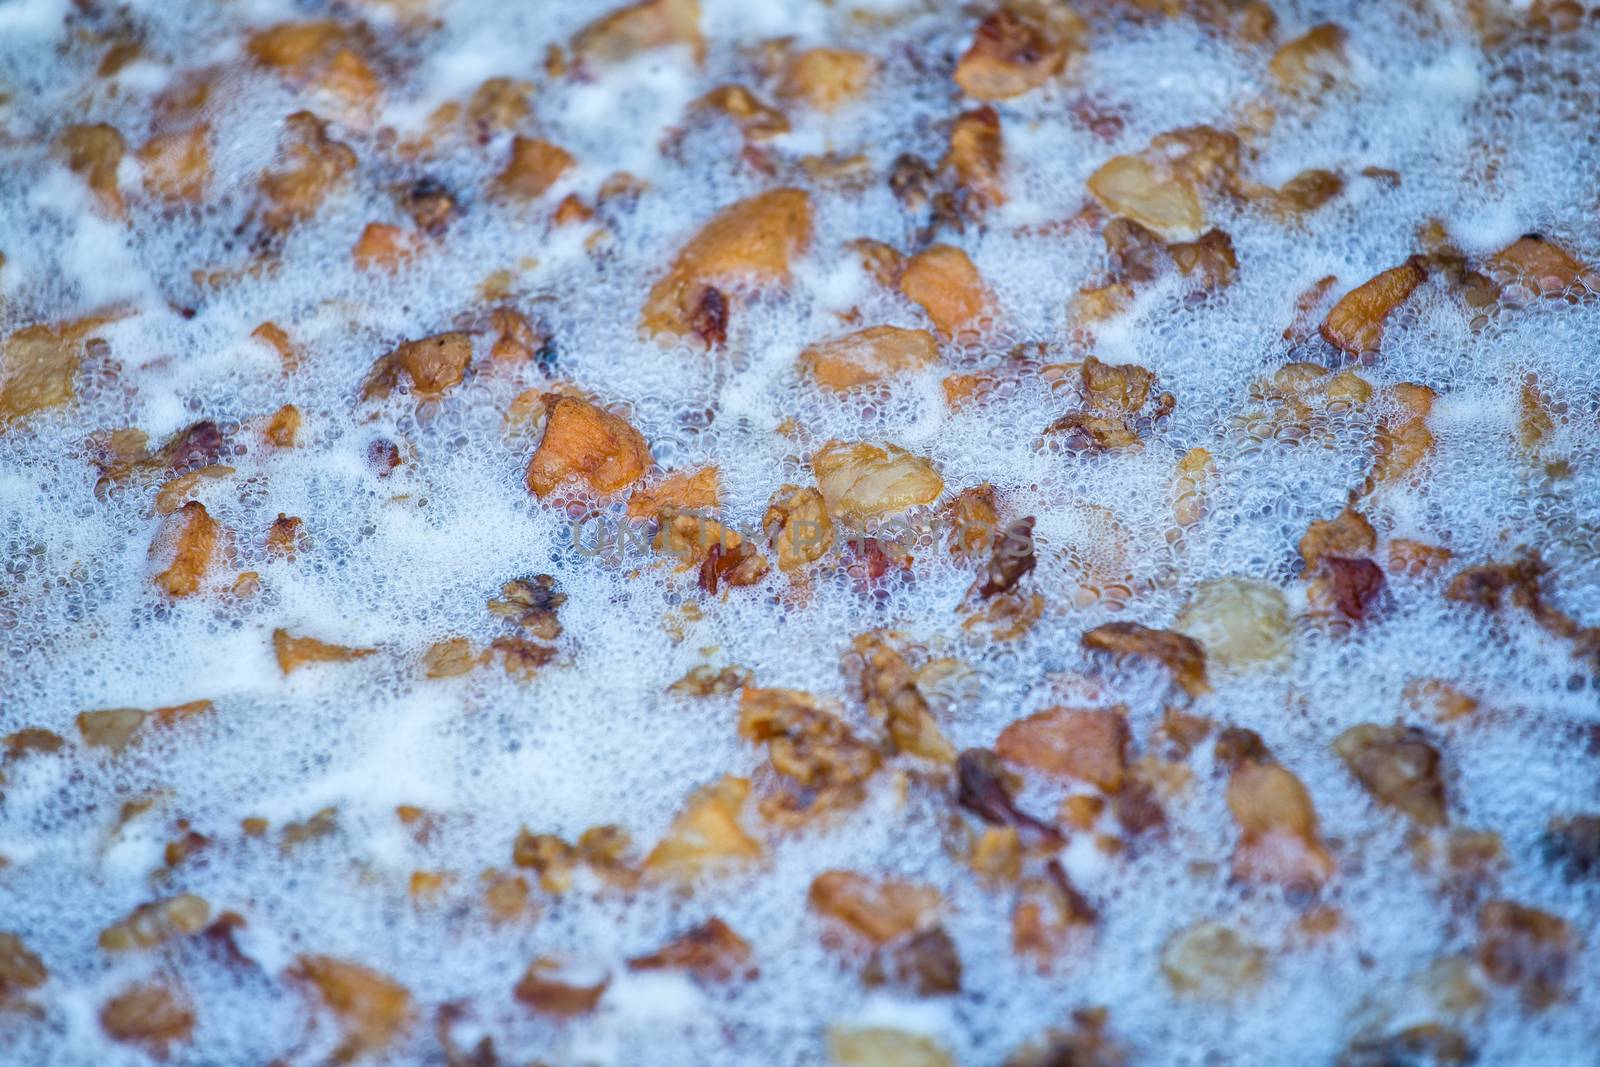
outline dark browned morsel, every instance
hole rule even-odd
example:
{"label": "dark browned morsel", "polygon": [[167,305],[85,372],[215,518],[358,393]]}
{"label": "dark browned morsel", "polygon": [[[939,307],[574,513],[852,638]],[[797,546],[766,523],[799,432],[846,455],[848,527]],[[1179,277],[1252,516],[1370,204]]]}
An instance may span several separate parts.
{"label": "dark browned morsel", "polygon": [[996,754],[989,749],[966,749],[957,758],[957,803],[986,822],[996,825],[1013,827],[1031,845],[1056,847],[1063,843],[1062,835],[1055,827],[1020,810],[1017,806],[1004,780],[1004,771]]}

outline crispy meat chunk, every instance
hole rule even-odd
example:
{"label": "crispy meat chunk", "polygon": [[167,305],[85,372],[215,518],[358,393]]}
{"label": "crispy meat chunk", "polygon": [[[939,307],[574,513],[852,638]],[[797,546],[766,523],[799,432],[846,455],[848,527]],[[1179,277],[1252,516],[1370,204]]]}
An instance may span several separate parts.
{"label": "crispy meat chunk", "polygon": [[577,477],[596,493],[612,493],[638,482],[652,462],[649,447],[642,435],[623,419],[585,401],[554,393],[544,396],[547,413],[543,437],[527,468],[526,486],[537,497],[545,497],[570,478]]}
{"label": "crispy meat chunk", "polygon": [[1344,731],[1333,743],[1332,748],[1367,791],[1379,802],[1397,809],[1423,826],[1440,826],[1447,821],[1446,797],[1439,752],[1422,731],[1414,727],[1361,724]]}
{"label": "crispy meat chunk", "polygon": [[1157,660],[1170,669],[1175,681],[1192,697],[1211,691],[1206,675],[1206,654],[1199,642],[1188,636],[1168,630],[1153,629],[1136,623],[1118,622],[1103,625],[1085,633],[1081,643],[1088,649]]}

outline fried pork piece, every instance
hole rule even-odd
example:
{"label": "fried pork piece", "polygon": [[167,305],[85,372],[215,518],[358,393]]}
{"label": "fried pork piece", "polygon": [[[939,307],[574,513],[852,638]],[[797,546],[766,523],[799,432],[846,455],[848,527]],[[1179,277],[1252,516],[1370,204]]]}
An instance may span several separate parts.
{"label": "fried pork piece", "polygon": [[686,970],[701,981],[726,982],[738,978],[750,978],[756,974],[751,948],[748,943],[720,918],[713,917],[671,941],[654,953],[630,958],[627,963],[630,970]]}
{"label": "fried pork piece", "polygon": [[1033,956],[1045,970],[1081,934],[1093,929],[1099,921],[1098,912],[1084,895],[1074,887],[1058,860],[1052,859],[1046,863],[1044,876],[1022,880],[1012,915],[1012,946],[1014,954]]}
{"label": "fried pork piece", "polygon": [[933,335],[927,331],[880,325],[807,347],[799,356],[800,371],[816,380],[818,384],[835,391],[843,391],[906,372],[921,369],[938,363],[938,347]]}
{"label": "fried pork piece", "polygon": [[203,898],[189,894],[141,905],[125,918],[101,931],[99,945],[108,952],[119,952],[155,946],[172,939],[192,934],[202,929],[211,918],[211,908]]}
{"label": "fried pork piece", "polygon": [[75,380],[85,352],[85,345],[99,329],[110,321],[109,317],[94,316],[53,325],[37,324],[14,331],[0,348],[0,433],[4,433],[17,420],[36,412],[62,406],[75,398]]}
{"label": "fried pork piece", "polygon": [[791,259],[805,251],[810,241],[812,226],[810,196],[800,189],[787,188],[774,190],[736,202],[715,215],[680,250],[667,274],[652,287],[641,314],[641,330],[650,335],[684,336],[696,332],[704,338],[707,331],[696,326],[715,314],[714,304],[722,303],[725,322],[727,296],[719,286],[767,285],[787,281]]}
{"label": "fried pork piece", "polygon": [[930,707],[918,688],[915,676],[904,656],[879,631],[859,635],[852,643],[852,651],[859,660],[859,676],[862,693],[871,712],[886,722],[890,739],[898,750],[939,763],[947,764],[954,761],[956,754],[939,729]]}
{"label": "fried pork piece", "polygon": [[1496,984],[1518,988],[1524,1005],[1537,1010],[1550,1006],[1563,996],[1576,945],[1576,938],[1570,925],[1558,916],[1506,900],[1490,900],[1481,907],[1478,914],[1479,945],[1477,959],[1485,974]]}
{"label": "fried pork piece", "polygon": [[933,503],[943,491],[943,480],[930,461],[891,444],[880,447],[869,443],[832,440],[823,445],[812,457],[811,464],[829,514],[855,520],[900,513],[916,505]]}
{"label": "fried pork piece", "polygon": [[50,975],[41,958],[30,950],[18,935],[8,932],[0,932],[0,998],[42,986]]}
{"label": "fried pork piece", "polygon": [[1326,90],[1346,73],[1348,62],[1344,49],[1349,34],[1333,23],[1324,23],[1313,27],[1304,34],[1285,43],[1274,55],[1269,64],[1269,71],[1281,89],[1293,93],[1308,93]]}
{"label": "fried pork piece", "polygon": [[1207,662],[1228,669],[1244,669],[1279,662],[1289,652],[1291,631],[1287,602],[1282,592],[1270,583],[1240,578],[1226,578],[1202,583],[1175,620],[1174,629],[1199,641],[1205,650]]}
{"label": "fried pork piece", "polygon": [[1529,613],[1537,625],[1552,635],[1571,641],[1574,653],[1600,667],[1600,626],[1584,627],[1560,610],[1545,602],[1541,589],[1541,580],[1549,569],[1535,552],[1510,563],[1488,564],[1466,568],[1454,577],[1444,593],[1447,598],[1493,611],[1498,610],[1503,600]]}
{"label": "fried pork piece", "polygon": [[569,152],[554,144],[540,139],[518,136],[512,141],[510,158],[496,179],[494,187],[496,194],[510,200],[533,200],[541,196],[575,165],[575,159]]}
{"label": "fried pork piece", "polygon": [[1396,483],[1410,475],[1432,452],[1435,438],[1428,424],[1436,395],[1430,387],[1412,383],[1401,383],[1387,390],[1397,410],[1386,413],[1379,422],[1374,437],[1374,455],[1372,468],[1362,487],[1361,495],[1369,494],[1380,487]]}
{"label": "fried pork piece", "polygon": [[1329,311],[1320,328],[1323,339],[1351,357],[1367,357],[1377,352],[1383,336],[1386,320],[1405,301],[1427,277],[1427,263],[1421,256],[1414,256],[1401,265],[1382,272],[1346,294]]}
{"label": "fried pork piece", "polygon": [[1299,551],[1307,574],[1312,573],[1326,556],[1357,558],[1368,556],[1376,550],[1376,534],[1369,521],[1359,512],[1347,506],[1334,520],[1313,520],[1299,543]]}
{"label": "fried pork piece", "polygon": [[525,480],[530,493],[544,498],[570,478],[577,477],[596,493],[606,494],[626,488],[639,480],[652,462],[649,447],[642,435],[624,420],[588,402],[552,392],[543,397],[547,413],[543,437],[528,466]]}
{"label": "fried pork piece", "polygon": [[199,501],[189,501],[164,521],[158,530],[149,552],[153,566],[158,568],[153,579],[157,588],[170,597],[179,598],[195,595],[200,589],[215,557],[220,527]]}
{"label": "fried pork piece", "polygon": [[656,518],[666,511],[707,512],[717,510],[721,505],[721,474],[715,466],[692,471],[673,472],[651,486],[636,489],[631,495],[628,504],[628,516],[632,519]]}
{"label": "fried pork piece", "polygon": [[748,89],[740,85],[723,85],[712,90],[695,102],[694,107],[723,112],[737,124],[747,140],[754,142],[765,141],[789,131],[790,123],[783,113],[764,103]]}
{"label": "fried pork piece", "polygon": [[104,213],[120,217],[125,211],[124,201],[118,185],[117,172],[125,152],[125,143],[121,135],[113,126],[103,124],[73,125],[65,129],[57,139],[56,148],[69,169],[83,177]]}
{"label": "fried pork piece", "polygon": [[347,1063],[385,1049],[410,1026],[414,1015],[413,998],[405,987],[380,973],[362,965],[323,955],[300,955],[288,972],[288,977],[308,984],[317,994],[325,1006],[338,1017],[346,1035],[332,1057],[335,1063]]}
{"label": "fried pork piece", "polygon": [[1003,206],[1006,199],[1001,171],[1004,153],[1000,122],[997,112],[991,107],[986,106],[960,114],[952,125],[949,136],[947,153],[940,165],[942,170],[952,171],[957,182],[968,195],[966,203],[968,210],[979,213],[986,208]]}
{"label": "fried pork piece", "polygon": [[762,528],[772,547],[776,550],[779,568],[784,571],[793,571],[819,559],[831,549],[834,543],[834,528],[824,497],[818,489],[784,484],[775,492],[763,517]]}
{"label": "fried pork piece", "polygon": [[848,870],[828,870],[817,876],[810,887],[808,899],[814,909],[836,920],[870,944],[879,946],[926,931],[932,926],[943,901],[938,891],[932,887],[893,878],[878,880]]}
{"label": "fried pork piece", "polygon": [[987,483],[961,490],[940,512],[947,518],[950,529],[948,544],[951,555],[958,558],[966,558],[992,551],[994,537],[999,528],[999,515],[994,487]]}
{"label": "fried pork piece", "polygon": [[1205,227],[1206,218],[1201,193],[1209,190],[1230,188],[1236,180],[1240,148],[1238,136],[1203,125],[1170,131],[1157,136],[1141,153],[1112,157],[1088,178],[1088,191],[1112,213],[1125,216],[1166,238],[1186,238],[1199,234]]}
{"label": "fried pork piece", "polygon": [[137,709],[122,708],[82,712],[77,716],[76,723],[85,744],[91,747],[108,749],[114,753],[118,753],[125,749],[149,717],[147,712]]}
{"label": "fried pork piece", "polygon": [[274,652],[281,671],[286,676],[303,666],[312,663],[348,662],[373,655],[378,649],[344,646],[325,642],[315,638],[292,635],[282,628],[274,629],[272,637]]}
{"label": "fried pork piece", "polygon": [[1008,827],[1031,846],[1057,849],[1063,842],[1062,835],[1055,827],[1022,811],[1017,807],[999,757],[995,752],[987,749],[966,749],[957,758],[957,804],[991,825]]}
{"label": "fried pork piece", "polygon": [[699,697],[726,695],[750,686],[754,679],[753,673],[738,666],[730,666],[717,669],[705,664],[693,668],[669,687],[667,692]]}
{"label": "fried pork piece", "polygon": [[1440,826],[1448,820],[1440,754],[1420,729],[1400,725],[1386,726],[1360,724],[1345,731],[1331,744],[1334,750],[1365,789],[1379,802],[1397,809],[1423,826]]}
{"label": "fried pork piece", "polygon": [[472,357],[472,343],[469,335],[459,332],[449,332],[422,339],[403,343],[375,362],[363,384],[362,399],[381,399],[388,396],[399,383],[402,375],[408,380],[413,393],[425,398],[436,398],[461,382]]}
{"label": "fried pork piece", "polygon": [[605,63],[627,60],[642,51],[676,45],[689,46],[697,63],[703,58],[704,44],[699,28],[700,14],[699,0],[642,0],[638,3],[622,6],[585,26],[572,40],[573,53],[580,59]]}
{"label": "fried pork piece", "polygon": [[587,1014],[596,1008],[610,984],[610,974],[602,968],[588,963],[549,956],[543,956],[533,961],[515,987],[514,998],[539,1013],[560,1017],[568,1017]]}
{"label": "fried pork piece", "polygon": [[196,1021],[194,1009],[185,996],[167,984],[154,982],[130,986],[105,1002],[99,1013],[100,1025],[113,1040],[142,1046],[154,1056],[164,1059],[171,1043],[188,1041]]}
{"label": "fried pork piece", "polygon": [[1408,1027],[1392,1034],[1376,1033],[1362,1035],[1353,1040],[1338,1061],[1338,1067],[1396,1067],[1400,1065],[1415,1065],[1419,1067],[1464,1067],[1475,1060],[1476,1054],[1466,1037],[1453,1028],[1433,1023],[1426,1023]]}
{"label": "fried pork piece", "polygon": [[748,779],[727,776],[693,793],[665,836],[645,858],[645,869],[652,873],[683,881],[691,880],[723,863],[759,859],[765,854],[762,845],[741,827],[739,819],[751,787]]}
{"label": "fried pork piece", "polygon": [[1233,856],[1233,874],[1241,879],[1277,883],[1296,891],[1316,890],[1334,873],[1334,862],[1320,838],[1317,817],[1307,790],[1294,774],[1275,762],[1245,761],[1233,769],[1227,792],[1227,804],[1242,833]]}
{"label": "fried pork piece", "polygon": [[740,698],[739,736],[748,741],[766,744],[773,770],[785,780],[778,791],[762,799],[760,808],[768,819],[787,821],[854,807],[865,798],[865,785],[881,766],[882,756],[875,747],[861,740],[844,722],[805,692],[782,689],[760,689],[746,686]]}
{"label": "fried pork piece", "polygon": [[1236,931],[1215,922],[1200,922],[1174,934],[1162,949],[1161,970],[1175,992],[1211,999],[1230,998],[1260,984],[1266,975],[1267,963],[1265,950],[1241,937]]}
{"label": "fried pork piece", "polygon": [[827,1029],[827,1044],[831,1063],[838,1067],[954,1067],[954,1061],[945,1050],[928,1037],[886,1027],[850,1027],[835,1025]]}
{"label": "fried pork piece", "polygon": [[1009,3],[984,18],[977,27],[970,46],[957,62],[953,79],[964,92],[979,99],[993,101],[1017,97],[1045,84],[1061,72],[1070,53],[1079,49],[1086,29],[1080,17],[1066,7],[1023,0]]}
{"label": "fried pork piece", "polygon": [[1052,775],[1084,781],[1110,794],[1121,790],[1128,764],[1129,733],[1125,707],[1106,709],[1078,709],[1052,707],[1012,723],[1002,731],[995,743],[995,752],[1006,762]]}
{"label": "fried pork piece", "polygon": [[799,53],[790,59],[778,93],[786,99],[798,101],[818,110],[831,111],[860,98],[869,87],[875,64],[873,58],[861,52],[831,48],[816,48]]}
{"label": "fried pork piece", "polygon": [[1502,286],[1519,285],[1536,295],[1556,296],[1575,290],[1592,292],[1600,290],[1600,272],[1576,259],[1559,244],[1539,234],[1527,234],[1490,257],[1485,266],[1491,277]]}
{"label": "fried pork piece", "polygon": [[491,599],[487,605],[490,613],[506,619],[540,640],[554,641],[562,634],[562,627],[557,613],[567,600],[567,595],[559,590],[556,578],[547,574],[539,574],[526,578],[515,579],[504,584],[501,590],[501,599]]}
{"label": "fried pork piece", "polygon": [[1030,516],[1014,522],[995,535],[991,550],[991,557],[984,569],[969,591],[969,597],[985,599],[1012,592],[1025,576],[1035,570],[1037,562],[1033,537],[1033,530],[1036,520]]}
{"label": "fried pork piece", "polygon": [[269,229],[283,230],[313,215],[357,167],[357,157],[349,146],[329,138],[326,123],[307,110],[289,115],[284,121],[285,133],[280,152],[281,166],[262,173],[260,187],[267,206],[263,219]]}
{"label": "fried pork piece", "polygon": [[941,244],[928,248],[912,257],[901,272],[899,287],[904,295],[922,307],[940,334],[948,338],[964,338],[982,329],[992,314],[992,300],[976,267],[965,252],[952,246]]}
{"label": "fried pork piece", "polygon": [[1206,651],[1199,642],[1183,634],[1168,630],[1153,629],[1136,623],[1118,622],[1103,625],[1083,634],[1082,645],[1089,650],[1154,659],[1168,667],[1177,682],[1191,698],[1211,691],[1206,675]]}
{"label": "fried pork piece", "polygon": [[1063,435],[1068,447],[1075,451],[1107,451],[1140,446],[1140,430],[1173,411],[1176,401],[1170,393],[1157,394],[1150,405],[1157,378],[1148,369],[1134,364],[1109,365],[1090,355],[1080,364],[1051,365],[1045,369],[1060,385],[1074,384],[1084,409],[1063,415],[1045,428],[1045,435]]}

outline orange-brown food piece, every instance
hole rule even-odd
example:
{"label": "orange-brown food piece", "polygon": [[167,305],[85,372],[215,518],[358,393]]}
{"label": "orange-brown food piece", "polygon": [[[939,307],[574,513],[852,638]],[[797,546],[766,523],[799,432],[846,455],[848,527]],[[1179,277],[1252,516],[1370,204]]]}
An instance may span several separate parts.
{"label": "orange-brown food piece", "polygon": [[699,29],[700,13],[699,0],[642,0],[637,3],[621,7],[585,26],[573,39],[573,52],[582,59],[604,62],[617,62],[649,49],[677,45],[688,45],[698,63],[704,53],[704,43]]}
{"label": "orange-brown food piece", "polygon": [[1434,436],[1428,424],[1436,394],[1431,388],[1413,383],[1401,383],[1391,388],[1390,394],[1398,410],[1386,414],[1380,421],[1375,433],[1373,466],[1364,487],[1368,491],[1401,480],[1413,471],[1432,451]]}
{"label": "orange-brown food piece", "polygon": [[558,394],[545,394],[547,413],[543,437],[526,470],[526,486],[535,496],[544,497],[570,478],[579,478],[595,493],[612,493],[638,482],[652,462],[649,447],[642,435],[621,418],[583,400]]}
{"label": "orange-brown food piece", "polygon": [[416,246],[407,231],[390,224],[373,222],[366,225],[352,250],[352,258],[361,270],[384,270],[392,273],[397,271],[416,253]]}
{"label": "orange-brown food piece", "polygon": [[938,362],[938,343],[929,331],[887,326],[872,327],[808,347],[798,357],[801,370],[826,388],[841,391],[871,383],[896,374],[921,369]]}
{"label": "orange-brown food piece", "polygon": [[351,38],[351,31],[341,24],[332,20],[281,23],[261,30],[252,35],[246,44],[246,52],[256,62],[265,67],[286,72],[303,72],[317,61],[327,57]]}
{"label": "orange-brown food piece", "polygon": [[748,779],[727,776],[719,781],[696,791],[663,838],[645,859],[646,871],[682,880],[690,880],[718,864],[735,861],[760,859],[764,853],[763,845],[742,828],[739,819],[750,790]]}
{"label": "orange-brown food piece", "polygon": [[863,696],[874,715],[884,720],[891,740],[899,750],[943,765],[953,763],[957,754],[940,730],[931,708],[919,689],[915,675],[905,657],[881,632],[873,631],[858,636],[852,643],[852,652],[859,660],[859,678]]}
{"label": "orange-brown food piece", "polygon": [[918,932],[929,926],[942,903],[941,895],[932,887],[897,879],[876,880],[849,870],[828,870],[813,879],[808,897],[811,907],[839,921],[872,944],[881,945]]}
{"label": "orange-brown food piece", "polygon": [[786,779],[773,794],[762,799],[761,810],[770,819],[786,821],[854,807],[864,799],[864,785],[883,763],[878,749],[860,739],[841,719],[818,703],[811,695],[797,690],[755,688],[747,685],[740,696],[739,737],[766,745],[773,770]]}
{"label": "orange-brown food piece", "polygon": [[519,136],[512,142],[510,159],[495,181],[495,188],[501,195],[511,199],[530,200],[540,197],[576,163],[572,155],[558,146],[543,140]]}
{"label": "orange-brown food piece", "polygon": [[1083,646],[1091,650],[1155,659],[1167,666],[1180,686],[1191,696],[1199,696],[1211,690],[1206,673],[1206,658],[1204,648],[1194,639],[1174,631],[1154,629],[1133,623],[1119,622],[1103,625],[1085,633],[1082,638]]}
{"label": "orange-brown food piece", "polygon": [[1569,922],[1555,915],[1506,900],[1490,900],[1479,909],[1478,920],[1480,942],[1477,956],[1480,965],[1492,982],[1518,988],[1524,1003],[1535,1009],[1545,1008],[1561,997],[1572,965],[1576,940]]}
{"label": "orange-brown food piece", "polygon": [[286,404],[275,412],[269,421],[264,435],[271,444],[280,448],[290,448],[295,446],[303,420],[302,414],[299,408],[292,404]]}
{"label": "orange-brown food piece", "polygon": [[780,95],[787,99],[797,100],[819,110],[830,111],[855,100],[865,93],[871,81],[874,65],[873,58],[861,52],[831,48],[815,48],[800,53],[790,61],[779,89]]}
{"label": "orange-brown food piece", "polygon": [[834,545],[834,528],[825,500],[820,491],[814,488],[785,485],[775,492],[763,517],[762,528],[776,552],[779,568],[785,571],[793,571],[824,556]]}
{"label": "orange-brown food piece", "polygon": [[704,981],[722,982],[754,974],[753,953],[748,943],[722,919],[714,917],[669,942],[654,953],[629,959],[628,965],[631,970],[685,970]]}
{"label": "orange-brown food piece", "polygon": [[117,182],[117,171],[125,152],[125,144],[121,135],[113,126],[102,124],[68,126],[58,138],[56,147],[70,170],[84,178],[103,211],[115,217],[124,213],[124,201]]}
{"label": "orange-brown food piece", "polygon": [[916,505],[932,503],[943,490],[943,480],[929,461],[888,443],[881,447],[864,442],[846,442],[834,440],[827,443],[812,456],[812,467],[829,513],[851,520],[898,513]]}
{"label": "orange-brown food piece", "polygon": [[152,947],[173,939],[196,933],[205,927],[211,916],[211,909],[203,898],[190,894],[186,894],[139,906],[125,918],[102,930],[99,936],[100,947],[109,952],[120,952]]}
{"label": "orange-brown food piece", "polygon": [[460,332],[447,332],[430,337],[404,343],[375,362],[362,387],[362,399],[380,399],[388,396],[398,384],[402,375],[409,380],[413,393],[425,398],[437,397],[461,382],[472,357],[472,343],[470,335]]}
{"label": "orange-brown food piece", "polygon": [[1006,762],[1052,775],[1080,779],[1109,793],[1122,789],[1128,762],[1129,731],[1124,712],[1119,709],[1077,709],[1053,707],[1014,722],[1002,731],[995,743],[995,752]]}
{"label": "orange-brown food piece", "polygon": [[251,336],[265,343],[276,351],[285,370],[292,371],[298,368],[299,362],[298,352],[286,331],[271,321],[260,323],[252,332]]}
{"label": "orange-brown food piece", "polygon": [[744,86],[731,84],[716,87],[697,101],[694,106],[723,112],[735,122],[749,141],[764,141],[788,132],[791,124],[782,112],[764,103]]}
{"label": "orange-brown food piece", "polygon": [[1280,87],[1288,92],[1302,92],[1324,88],[1338,77],[1346,68],[1345,44],[1348,35],[1344,29],[1332,23],[1324,23],[1313,27],[1301,36],[1287,42],[1279,48],[1269,63],[1269,71]]}
{"label": "orange-brown food piece", "polygon": [[345,1038],[334,1054],[334,1062],[345,1063],[385,1049],[409,1027],[414,1013],[411,995],[404,986],[368,967],[323,955],[301,955],[290,970],[290,977],[309,983],[323,1002],[339,1019],[344,1028]]}
{"label": "orange-brown food piece", "polygon": [[81,712],[76,719],[76,723],[85,744],[91,747],[110,749],[113,753],[122,751],[133,739],[148,717],[148,713],[140,709],[118,708]]}
{"label": "orange-brown food piece", "polygon": [[1367,723],[1348,728],[1334,740],[1332,747],[1352,774],[1375,799],[1402,812],[1423,826],[1440,826],[1447,821],[1446,797],[1439,752],[1420,729],[1400,725],[1384,726]]}
{"label": "orange-brown food piece", "polygon": [[357,158],[352,148],[328,137],[327,124],[309,111],[299,111],[285,118],[285,131],[280,153],[281,167],[263,172],[259,185],[267,204],[264,220],[270,229],[285,229],[313,215],[357,166]]}
{"label": "orange-brown food piece", "polygon": [[345,646],[329,643],[313,638],[293,635],[281,628],[274,630],[272,637],[275,655],[281,671],[286,676],[305,665],[313,663],[347,662],[373,655],[378,649]]}
{"label": "orange-brown food piece", "polygon": [[151,546],[150,555],[153,562],[162,568],[153,576],[156,586],[170,597],[188,597],[198,592],[214,559],[220,528],[201,503],[191,500],[163,521]]}
{"label": "orange-brown food piece", "polygon": [[901,293],[924,308],[937,330],[946,337],[955,337],[981,328],[985,319],[991,312],[991,301],[978,270],[964,251],[948,245],[935,245],[913,256],[906,264],[900,280]]}
{"label": "orange-brown food piece", "polygon": [[74,381],[83,356],[85,342],[109,320],[105,317],[92,317],[53,325],[38,324],[17,330],[8,337],[0,351],[0,433],[16,420],[35,412],[65,405],[75,398]]}
{"label": "orange-brown food piece", "polygon": [[610,975],[601,969],[547,956],[534,960],[515,987],[514,996],[520,1002],[541,1013],[561,1017],[572,1017],[593,1011],[598,1005],[610,983]]}
{"label": "orange-brown food piece", "polygon": [[1385,271],[1352,290],[1339,300],[1328,313],[1320,328],[1323,338],[1350,356],[1366,356],[1376,352],[1382,339],[1386,320],[1427,277],[1426,261],[1421,256],[1415,256],[1400,265]]}
{"label": "orange-brown food piece", "polygon": [[204,198],[211,176],[210,126],[202,123],[183,131],[154,135],[137,153],[143,172],[143,181],[146,192],[170,201],[198,202]]}
{"label": "orange-brown food piece", "polygon": [[1529,233],[1489,258],[1486,265],[1491,276],[1501,284],[1520,283],[1540,295],[1555,295],[1574,289],[1600,290],[1600,273],[1575,258],[1559,244],[1541,235]]}
{"label": "orange-brown food piece", "polygon": [[1241,878],[1279,883],[1291,888],[1316,889],[1333,873],[1334,864],[1320,838],[1316,813],[1305,787],[1294,774],[1276,763],[1247,761],[1234,768],[1227,791],[1227,804],[1242,833],[1234,854],[1234,873]]}
{"label": "orange-brown food piece", "polygon": [[1076,46],[1084,28],[1081,20],[1065,8],[1018,4],[1005,6],[985,17],[977,27],[971,44],[957,62],[953,79],[968,96],[991,101],[1008,99],[1036,89],[1061,72],[1070,51]]}
{"label": "orange-brown food piece", "polygon": [[1313,520],[1299,544],[1299,551],[1307,574],[1312,573],[1325,556],[1356,558],[1368,557],[1376,549],[1376,533],[1362,513],[1347,507],[1334,520]]}
{"label": "orange-brown food piece", "polygon": [[721,293],[716,284],[771,284],[787,280],[791,258],[808,247],[812,226],[810,196],[800,189],[784,188],[763,193],[734,203],[714,216],[679,252],[665,277],[653,286],[642,310],[641,329],[648,334],[686,335],[696,332],[696,314],[701,314],[708,289]]}
{"label": "orange-brown food piece", "polygon": [[674,472],[652,486],[635,490],[629,498],[628,512],[629,518],[642,519],[654,518],[667,510],[711,512],[721,505],[721,482],[718,468],[711,466],[692,471]]}
{"label": "orange-brown food piece", "polygon": [[109,999],[102,1005],[99,1015],[101,1026],[113,1040],[142,1046],[153,1055],[164,1059],[171,1043],[188,1041],[197,1019],[192,1006],[185,997],[166,984],[149,983],[131,986]]}

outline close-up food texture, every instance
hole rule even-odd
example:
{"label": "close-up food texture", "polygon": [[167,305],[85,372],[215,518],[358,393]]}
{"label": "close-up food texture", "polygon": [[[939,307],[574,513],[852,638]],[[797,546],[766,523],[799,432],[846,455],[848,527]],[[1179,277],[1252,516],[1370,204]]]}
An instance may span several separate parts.
{"label": "close-up food texture", "polygon": [[1577,1065],[1600,1060],[1600,8],[1588,0],[523,0],[0,0],[0,1065],[1018,1067]]}

